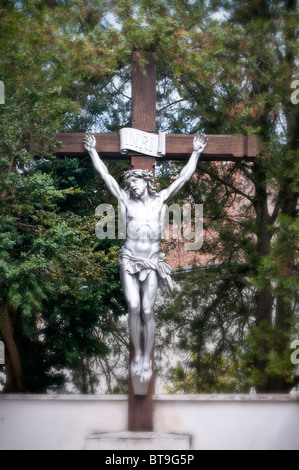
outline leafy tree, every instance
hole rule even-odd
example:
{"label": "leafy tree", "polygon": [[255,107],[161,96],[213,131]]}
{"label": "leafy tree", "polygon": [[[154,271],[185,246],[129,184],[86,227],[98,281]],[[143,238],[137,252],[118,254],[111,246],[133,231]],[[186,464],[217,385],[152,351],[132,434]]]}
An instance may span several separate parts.
{"label": "leafy tree", "polygon": [[[247,386],[256,385],[258,391],[284,391],[290,389],[294,370],[290,360],[290,339],[298,330],[296,307],[298,287],[298,275],[295,262],[298,244],[297,216],[298,188],[298,107],[292,105],[290,84],[296,76],[298,21],[296,2],[242,2],[212,2],[218,7],[226,8],[227,19],[196,32],[199,43],[192,42],[191,31],[184,33],[189,54],[185,53],[183,69],[177,69],[177,85],[181,96],[185,96],[202,118],[197,128],[213,133],[257,133],[263,144],[263,153],[253,164],[242,162],[233,165],[201,164],[201,190],[197,181],[189,187],[194,201],[204,201],[206,227],[214,236],[205,243],[205,250],[215,255],[225,273],[223,282],[218,281],[218,290],[213,282],[210,292],[215,313],[211,313],[210,302],[194,312],[200,328],[194,327],[194,321],[190,321],[188,341],[182,347],[191,353],[191,370],[196,371],[198,377],[196,391],[202,391],[209,383],[209,373],[203,385],[200,379],[204,381],[208,342],[203,336],[217,312],[225,297],[227,303],[223,311],[227,321],[221,319],[222,331],[218,332],[218,321],[214,325],[214,357],[221,361],[220,346],[227,362],[233,348],[236,352],[235,359],[240,355],[239,345],[247,338],[245,371],[248,377]],[[230,312],[247,321],[245,330],[242,321],[232,349],[225,326],[229,322],[233,332],[239,323]],[[238,291],[244,297],[249,288],[251,292],[250,302],[243,304],[235,301]],[[193,305],[197,286],[195,285],[187,305]],[[186,290],[186,282],[175,300],[175,305]],[[202,287],[206,272],[195,282]],[[235,198],[239,198],[237,214],[233,210]],[[225,283],[227,274],[234,293]],[[182,303],[184,313],[187,300],[184,296]],[[252,375],[248,374],[247,365],[251,365]],[[208,292],[203,289],[205,299],[209,298]],[[244,184],[240,185],[240,173]],[[257,325],[252,329],[252,320]]]}
{"label": "leafy tree", "polygon": [[[111,32],[99,25],[100,7],[90,12],[82,25],[79,18],[85,11],[82,5],[74,10],[65,22],[67,5],[62,2],[54,11],[48,2],[6,2],[1,12],[1,79],[5,82],[6,103],[0,108],[1,148],[1,173],[0,178],[1,210],[0,214],[1,236],[0,288],[1,310],[1,329],[6,347],[6,384],[4,390],[8,392],[24,390],[35,392],[62,388],[69,370],[83,378],[76,383],[79,390],[86,393],[93,390],[94,380],[83,380],[89,358],[106,356],[109,348],[104,337],[100,340],[99,331],[110,333],[115,327],[109,315],[111,309],[115,320],[123,311],[123,301],[119,293],[119,282],[117,272],[117,251],[114,245],[102,243],[94,237],[94,209],[101,201],[102,186],[96,183],[90,161],[60,160],[53,155],[55,131],[87,129],[94,120],[89,88],[84,80],[85,73],[91,82],[97,77],[96,91],[105,86],[112,64],[107,53],[108,64],[101,64],[101,73],[95,63],[95,45],[90,38],[94,28],[99,29],[103,40],[111,36]],[[38,158],[28,151],[31,134],[36,144],[44,153]],[[86,30],[85,40],[81,30]]]}
{"label": "leafy tree", "polygon": [[[167,341],[172,328],[189,341],[180,341],[180,347],[190,354],[190,372],[194,391],[246,390],[253,383],[261,390],[282,391],[291,386],[292,364],[288,361],[289,341],[295,331],[297,222],[298,168],[298,107],[290,102],[292,80],[296,78],[297,1],[247,0],[241,4],[235,1],[173,0],[52,1],[0,1],[2,58],[0,76],[6,87],[6,104],[0,108],[1,188],[1,239],[0,284],[2,328],[9,354],[7,390],[27,388],[36,391],[60,387],[66,369],[72,370],[74,385],[84,393],[95,391],[95,381],[91,366],[96,357],[107,359],[109,334],[119,340],[116,323],[110,321],[124,311],[117,274],[117,242],[100,242],[92,237],[94,222],[92,214],[98,203],[110,201],[108,193],[94,176],[90,162],[75,159],[57,159],[53,153],[56,132],[86,130],[117,131],[122,125],[130,125],[128,89],[132,48],[139,51],[142,65],[149,50],[155,54],[158,68],[158,127],[166,131],[188,133],[258,133],[264,151],[254,163],[238,162],[228,165],[203,163],[200,168],[200,185],[195,179],[179,197],[181,201],[188,195],[195,202],[204,202],[206,228],[213,236],[207,239],[204,249],[222,266],[218,269],[200,270],[178,290],[175,309],[166,302],[159,319],[168,321]],[[169,163],[159,171],[161,188],[178,170],[179,164]],[[42,153],[38,158],[28,151],[31,133]],[[116,176],[124,168],[120,165],[110,167]],[[224,11],[223,19],[216,20],[213,13]],[[226,369],[229,383],[221,378]],[[208,348],[212,337],[215,349]],[[233,212],[238,201],[238,213]]]}

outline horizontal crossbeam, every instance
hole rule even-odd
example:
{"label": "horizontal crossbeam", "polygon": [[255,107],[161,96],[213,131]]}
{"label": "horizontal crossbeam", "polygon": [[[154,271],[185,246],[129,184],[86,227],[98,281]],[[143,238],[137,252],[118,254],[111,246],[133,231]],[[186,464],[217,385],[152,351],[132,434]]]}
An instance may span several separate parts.
{"label": "horizontal crossbeam", "polygon": [[[206,161],[236,161],[240,160],[253,161],[255,157],[261,153],[261,145],[256,135],[245,136],[237,134],[235,135],[208,135],[208,144],[203,152],[201,160]],[[166,136],[166,155],[158,160],[185,160],[189,158],[192,152],[193,135],[177,134],[170,134]],[[103,159],[128,159],[129,157],[120,153],[120,141],[119,134],[112,133],[108,134],[98,133],[94,133],[97,143],[97,150]],[[62,147],[54,149],[57,155],[74,156],[80,157],[86,155],[86,151],[83,146],[84,133],[61,133],[56,135],[57,140],[62,142]],[[30,151],[37,154],[39,153],[32,141]]]}

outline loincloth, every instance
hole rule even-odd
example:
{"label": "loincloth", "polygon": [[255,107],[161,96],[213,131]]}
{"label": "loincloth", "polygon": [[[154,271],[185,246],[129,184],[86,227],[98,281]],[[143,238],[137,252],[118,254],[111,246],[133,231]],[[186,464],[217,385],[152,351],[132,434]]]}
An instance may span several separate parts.
{"label": "loincloth", "polygon": [[150,272],[155,271],[157,274],[158,281],[158,285],[165,294],[172,295],[173,293],[173,286],[171,276],[171,268],[164,260],[165,255],[161,253],[157,255],[154,259],[150,259],[139,257],[133,256],[129,250],[123,247],[120,251],[120,267],[126,272],[132,275],[134,274],[138,274],[138,279],[142,282],[146,279]]}

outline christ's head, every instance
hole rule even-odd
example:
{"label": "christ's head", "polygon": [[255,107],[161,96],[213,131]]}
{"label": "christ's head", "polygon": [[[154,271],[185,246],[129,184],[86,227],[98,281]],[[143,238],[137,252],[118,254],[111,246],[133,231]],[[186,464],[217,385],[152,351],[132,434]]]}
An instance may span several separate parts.
{"label": "christ's head", "polygon": [[157,194],[154,185],[154,178],[151,172],[147,170],[129,170],[124,173],[124,177],[126,182],[126,190],[130,193],[131,197],[138,199],[143,196],[143,195],[147,190],[149,197],[155,197]]}

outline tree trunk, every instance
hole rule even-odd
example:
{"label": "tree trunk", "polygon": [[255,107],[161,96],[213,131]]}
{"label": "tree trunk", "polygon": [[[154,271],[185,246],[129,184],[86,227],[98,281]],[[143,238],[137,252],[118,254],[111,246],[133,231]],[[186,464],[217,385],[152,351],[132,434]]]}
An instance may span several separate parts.
{"label": "tree trunk", "polygon": [[[256,214],[257,238],[257,263],[265,256],[269,255],[270,251],[271,241],[272,234],[268,231],[268,226],[270,223],[270,219],[268,207],[266,180],[266,174],[261,163],[255,162],[254,166],[255,182],[255,197],[254,206]],[[270,282],[268,282],[264,288],[257,294],[256,299],[257,312],[256,319],[257,324],[264,320],[268,321],[270,324],[272,321],[272,316],[273,298],[270,287]]]}
{"label": "tree trunk", "polygon": [[[260,162],[255,162],[254,166],[255,182],[255,197],[254,206],[256,214],[257,236],[257,264],[259,264],[261,259],[265,256],[269,255],[271,243],[271,234],[268,229],[270,218],[268,208],[266,178],[266,174]],[[256,294],[256,325],[259,326],[262,322],[266,322],[270,325],[272,324],[273,306],[273,296],[271,290],[271,282],[266,280],[265,287]],[[267,364],[267,360],[256,357],[255,366],[258,370],[261,377],[263,377],[264,385],[256,385],[256,389],[258,393],[263,393],[271,390],[270,380],[265,371]],[[261,345],[262,349],[265,345]]]}
{"label": "tree trunk", "polygon": [[20,357],[14,337],[14,330],[13,325],[16,320],[16,312],[10,307],[6,306],[6,307],[0,310],[0,316],[3,320],[3,323],[1,329],[3,333],[3,338],[5,346],[5,361],[6,379],[6,383],[3,390],[3,393],[13,393],[24,392],[26,391],[22,383],[22,370]]}

